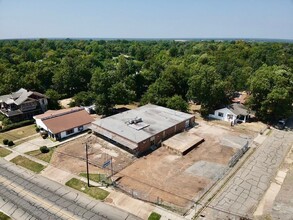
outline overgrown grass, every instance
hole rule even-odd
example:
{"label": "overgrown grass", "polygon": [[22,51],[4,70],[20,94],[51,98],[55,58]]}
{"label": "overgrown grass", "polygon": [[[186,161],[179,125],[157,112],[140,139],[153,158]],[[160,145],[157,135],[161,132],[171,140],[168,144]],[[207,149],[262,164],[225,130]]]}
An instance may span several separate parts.
{"label": "overgrown grass", "polygon": [[3,140],[6,139],[14,141],[19,139],[27,137],[31,135],[36,134],[35,127],[35,125],[28,125],[30,126],[25,126],[20,128],[14,129],[6,132],[0,133],[0,143],[3,143]]}
{"label": "overgrown grass", "polygon": [[11,218],[5,214],[0,211],[0,219],[3,220],[10,220]]}
{"label": "overgrown grass", "polygon": [[48,163],[50,162],[52,156],[55,149],[56,148],[48,148],[51,150],[47,153],[43,153],[39,150],[36,150],[28,152],[25,154],[32,156],[36,158],[44,161]]}
{"label": "overgrown grass", "polygon": [[104,200],[109,194],[110,193],[106,191],[97,187],[92,186],[90,187],[87,186],[87,183],[84,182],[75,178],[73,178],[67,182],[66,181],[66,185],[73,188],[77,190],[85,193],[96,199],[100,200]]}
{"label": "overgrown grass", "polygon": [[46,167],[44,166],[43,165],[29,159],[25,157],[18,155],[20,156],[18,156],[11,160],[11,162],[15,163],[16,164],[26,168],[36,173],[39,173]]}
{"label": "overgrown grass", "polygon": [[152,212],[150,216],[149,215],[148,220],[160,220],[161,216],[161,215],[155,212]]}
{"label": "overgrown grass", "polygon": [[0,157],[5,157],[11,153],[11,151],[4,148],[0,147]]}

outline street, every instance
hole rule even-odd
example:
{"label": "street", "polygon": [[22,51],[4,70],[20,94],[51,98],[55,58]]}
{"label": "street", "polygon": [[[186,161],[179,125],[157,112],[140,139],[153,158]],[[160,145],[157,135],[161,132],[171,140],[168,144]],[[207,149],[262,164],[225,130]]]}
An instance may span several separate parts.
{"label": "street", "polygon": [[0,159],[0,209],[13,218],[18,220],[27,219],[96,219],[94,220],[105,219],[117,220],[123,219],[127,220],[140,219],[124,211],[88,197],[74,190],[36,174],[31,173],[25,169],[3,159]]}
{"label": "street", "polygon": [[248,218],[253,218],[253,214],[259,202],[269,186],[272,178],[274,178],[276,172],[288,151],[291,147],[293,142],[293,137],[292,132],[275,130],[272,130],[271,134],[267,138],[264,143],[257,148],[255,152],[229,181],[218,195],[214,199],[206,210],[206,219],[237,219],[241,216]]}

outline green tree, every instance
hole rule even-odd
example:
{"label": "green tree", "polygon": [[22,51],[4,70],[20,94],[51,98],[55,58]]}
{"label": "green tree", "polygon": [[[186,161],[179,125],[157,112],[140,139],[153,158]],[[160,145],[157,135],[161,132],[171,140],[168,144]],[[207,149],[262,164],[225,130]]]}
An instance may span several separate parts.
{"label": "green tree", "polygon": [[214,67],[208,66],[202,66],[202,68],[192,76],[189,80],[189,86],[188,95],[189,99],[198,102],[208,111],[212,110],[216,107],[227,104],[228,100],[226,92],[227,84],[222,80],[220,75],[216,72]]}
{"label": "green tree", "polygon": [[61,95],[56,91],[52,89],[48,89],[45,94],[48,98],[49,99],[48,102],[48,109],[60,109],[60,106],[58,102],[61,97]]}
{"label": "green tree", "polygon": [[182,97],[178,95],[174,95],[174,96],[168,99],[167,102],[167,107],[175,110],[178,110],[183,112],[187,112],[188,110],[188,104]]}
{"label": "green tree", "polygon": [[250,79],[250,88],[252,95],[249,101],[249,104],[252,109],[256,111],[257,116],[261,119],[267,121],[271,121],[279,119],[277,118],[288,117],[292,113],[293,91],[293,75],[291,70],[285,67],[281,66],[270,66],[264,65],[258,69]]}

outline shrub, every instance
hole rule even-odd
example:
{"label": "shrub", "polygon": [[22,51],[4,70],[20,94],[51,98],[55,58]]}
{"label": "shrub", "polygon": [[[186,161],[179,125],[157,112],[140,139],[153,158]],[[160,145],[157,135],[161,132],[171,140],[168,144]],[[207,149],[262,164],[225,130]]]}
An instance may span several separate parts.
{"label": "shrub", "polygon": [[41,148],[40,146],[40,151],[43,153],[47,153],[51,150],[46,146],[42,146]]}
{"label": "shrub", "polygon": [[9,142],[8,140],[8,146],[13,146],[14,144],[14,142],[10,140]]}
{"label": "shrub", "polygon": [[7,125],[5,127],[0,130],[0,132],[3,132],[11,130],[17,128],[24,126],[29,125],[34,123],[34,120],[26,120],[24,121],[23,121]]}
{"label": "shrub", "polygon": [[37,128],[35,129],[38,134],[40,132],[40,128],[39,127],[35,127]]}
{"label": "shrub", "polygon": [[45,133],[43,135],[42,133],[42,138],[45,139],[49,136],[47,135],[49,134]]}
{"label": "shrub", "polygon": [[155,212],[152,212],[148,219],[149,220],[160,220],[161,216],[161,215]]}
{"label": "shrub", "polygon": [[3,142],[4,145],[8,145],[9,140],[8,139],[4,139]]}

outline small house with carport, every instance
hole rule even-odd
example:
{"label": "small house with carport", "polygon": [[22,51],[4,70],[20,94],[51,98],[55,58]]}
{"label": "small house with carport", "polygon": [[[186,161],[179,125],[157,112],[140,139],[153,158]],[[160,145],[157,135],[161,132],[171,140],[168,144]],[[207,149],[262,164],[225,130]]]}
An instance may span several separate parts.
{"label": "small house with carport", "polygon": [[234,103],[232,104],[227,106],[227,107],[215,110],[213,114],[209,114],[209,117],[216,119],[234,123],[243,122],[245,123],[250,117],[250,111],[243,105],[238,103]]}
{"label": "small house with carport", "polygon": [[95,120],[83,109],[85,108],[77,107],[72,108],[57,110],[49,110],[43,114],[34,116],[35,121],[37,126],[41,129],[47,131],[49,137],[58,140],[62,139],[81,132],[90,128],[91,122]]}

